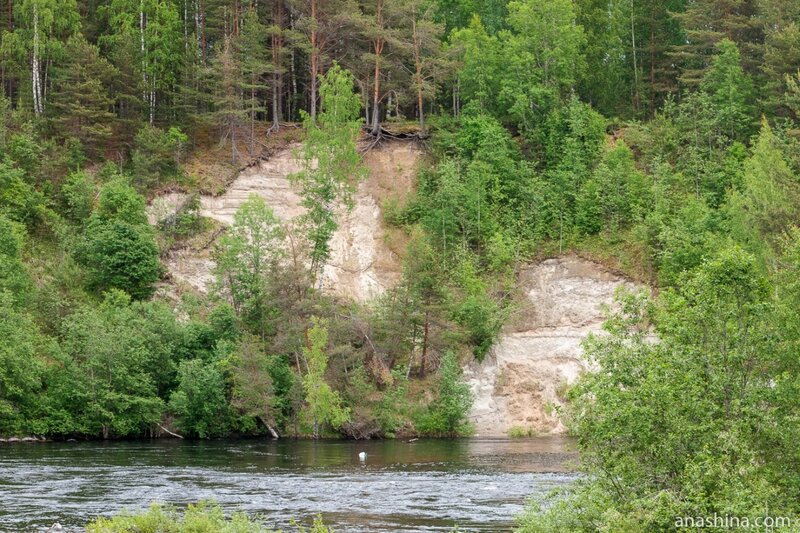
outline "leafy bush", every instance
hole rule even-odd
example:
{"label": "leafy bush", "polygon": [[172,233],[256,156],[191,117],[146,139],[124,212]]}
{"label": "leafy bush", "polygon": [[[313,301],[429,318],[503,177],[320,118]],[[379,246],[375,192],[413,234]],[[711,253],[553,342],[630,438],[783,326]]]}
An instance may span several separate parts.
{"label": "leafy bush", "polygon": [[188,434],[202,438],[223,435],[228,431],[230,424],[230,412],[225,393],[225,382],[222,374],[215,363],[204,363],[200,358],[181,362],[178,371],[178,387],[171,395],[169,405],[177,417],[178,428]]}
{"label": "leafy bush", "polygon": [[149,297],[154,290],[153,285],[161,277],[162,269],[159,259],[158,250],[151,230],[144,226],[135,226],[121,221],[105,222],[94,220],[88,226],[84,244],[80,251],[79,257],[89,272],[89,282],[91,287],[101,292],[112,288],[123,290],[135,298],[142,299]]}
{"label": "leafy bush", "polygon": [[77,258],[88,270],[90,287],[100,292],[110,289],[124,290],[136,299],[148,298],[153,292],[153,284],[161,277],[162,269],[153,229],[147,224],[144,199],[122,180],[118,179],[105,185],[101,191],[98,206],[87,224],[82,244],[77,251]]}
{"label": "leafy bush", "polygon": [[444,354],[439,371],[438,396],[430,405],[427,411],[417,416],[415,424],[420,433],[432,435],[468,435],[472,433],[472,428],[466,420],[466,416],[472,406],[473,396],[468,385],[461,379],[462,371],[455,352],[449,351]]}
{"label": "leafy bush", "polygon": [[69,218],[76,222],[82,222],[90,216],[92,210],[94,197],[94,184],[91,178],[86,172],[78,171],[68,175],[61,187],[61,201],[64,207],[64,211]]}

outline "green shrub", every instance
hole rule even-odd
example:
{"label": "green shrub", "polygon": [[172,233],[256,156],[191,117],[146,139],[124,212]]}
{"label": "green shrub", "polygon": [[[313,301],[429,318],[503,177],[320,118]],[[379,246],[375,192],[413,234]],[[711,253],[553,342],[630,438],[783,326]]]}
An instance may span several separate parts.
{"label": "green shrub", "polygon": [[237,512],[227,518],[220,506],[212,502],[202,501],[197,504],[190,504],[182,514],[174,508],[152,503],[147,511],[136,513],[125,511],[111,518],[99,518],[86,525],[88,533],[266,533],[273,530],[266,527],[261,520],[249,518],[245,513]]}
{"label": "green shrub", "polygon": [[537,433],[536,430],[531,427],[517,426],[513,426],[508,429],[507,434],[509,438],[518,438],[531,437],[536,436]]}
{"label": "green shrub", "polygon": [[432,435],[457,435],[466,436],[472,433],[472,427],[465,418],[471,407],[473,396],[469,387],[462,379],[462,372],[456,354],[448,351],[443,357],[439,372],[438,396],[430,405],[427,411],[420,414],[416,417],[415,424],[420,433]]}
{"label": "green shrub", "polygon": [[221,372],[214,363],[206,364],[200,358],[181,362],[178,372],[179,383],[177,389],[171,395],[169,404],[171,409],[178,418],[178,427],[183,431],[201,438],[225,434],[229,427],[230,413],[225,394],[225,383]]}

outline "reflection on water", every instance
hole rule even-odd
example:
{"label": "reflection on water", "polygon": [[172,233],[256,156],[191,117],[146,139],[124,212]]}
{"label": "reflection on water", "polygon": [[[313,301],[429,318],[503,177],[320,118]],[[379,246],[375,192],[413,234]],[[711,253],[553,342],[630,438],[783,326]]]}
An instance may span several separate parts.
{"label": "reflection on water", "polygon": [[[377,441],[218,441],[190,442],[173,440],[99,443],[0,444],[0,531],[29,530],[59,521],[63,526],[78,527],[94,516],[112,514],[124,508],[139,509],[154,501],[183,504],[206,498],[218,501],[225,509],[264,514],[273,527],[286,526],[291,518],[306,519],[318,513],[339,531],[448,531],[457,524],[461,531],[503,531],[511,528],[527,497],[544,494],[575,479],[571,471],[576,459],[566,439],[553,437],[510,440],[464,439],[457,440]],[[366,464],[357,459],[360,451],[368,452]]]}

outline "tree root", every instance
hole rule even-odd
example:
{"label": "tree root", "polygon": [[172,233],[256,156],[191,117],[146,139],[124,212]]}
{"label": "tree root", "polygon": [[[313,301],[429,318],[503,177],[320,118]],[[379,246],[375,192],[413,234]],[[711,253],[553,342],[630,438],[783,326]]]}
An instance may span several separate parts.
{"label": "tree root", "polygon": [[366,126],[362,129],[366,132],[366,138],[371,139],[365,146],[358,150],[363,154],[382,144],[386,139],[414,142],[421,142],[428,138],[428,134],[424,131],[406,132],[394,132],[381,126],[377,134],[373,134],[370,127]]}

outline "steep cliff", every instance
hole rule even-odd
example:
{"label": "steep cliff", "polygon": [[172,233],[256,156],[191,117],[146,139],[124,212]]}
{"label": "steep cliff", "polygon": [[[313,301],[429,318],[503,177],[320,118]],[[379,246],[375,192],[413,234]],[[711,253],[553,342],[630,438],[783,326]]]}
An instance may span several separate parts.
{"label": "steep cliff", "polygon": [[[379,294],[398,281],[401,272],[400,261],[402,246],[395,243],[396,237],[383,227],[381,207],[382,202],[404,198],[411,189],[421,151],[417,145],[409,142],[396,141],[385,143],[365,154],[364,162],[370,171],[367,179],[359,184],[354,197],[353,209],[348,211],[341,206],[337,208],[339,213],[339,227],[331,241],[332,256],[324,268],[322,285],[325,289],[337,294],[362,301]],[[299,145],[289,145],[266,159],[240,173],[221,196],[200,196],[200,214],[224,225],[231,224],[236,211],[252,193],[263,197],[279,218],[288,225],[304,211],[296,190],[288,180],[288,176],[301,170],[295,154]],[[171,250],[165,259],[170,276],[175,283],[203,292],[208,290],[213,279],[210,253],[214,243],[205,243],[203,248]],[[151,224],[173,211],[185,200],[186,194],[170,193],[154,200],[149,209]]]}
{"label": "steep cliff", "polygon": [[632,283],[595,263],[572,256],[566,256],[533,264],[522,270],[519,280],[522,297],[515,314],[483,363],[474,363],[464,370],[476,399],[469,417],[479,436],[505,436],[510,430],[525,433],[561,433],[565,429],[554,408],[563,403],[562,395],[567,384],[573,383],[586,368],[581,358],[581,342],[588,334],[600,332],[603,319],[603,308],[612,303],[614,293],[619,286],[635,287]]}

